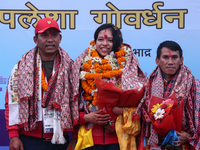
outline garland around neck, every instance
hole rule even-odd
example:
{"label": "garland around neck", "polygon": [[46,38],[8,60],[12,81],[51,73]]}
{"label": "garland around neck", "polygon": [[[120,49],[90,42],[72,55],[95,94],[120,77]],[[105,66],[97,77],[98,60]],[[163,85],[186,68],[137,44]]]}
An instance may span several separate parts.
{"label": "garland around neck", "polygon": [[101,58],[96,50],[96,48],[95,41],[93,40],[88,47],[86,56],[83,59],[80,72],[79,77],[81,81],[81,85],[84,91],[85,91],[84,96],[85,99],[87,103],[87,107],[90,111],[94,111],[98,109],[97,106],[97,89],[94,82],[95,78],[99,78],[105,80],[103,81],[107,81],[111,82],[117,86],[120,87],[121,83],[121,79],[119,83],[117,79],[117,78],[123,71],[125,67],[126,63],[131,51],[131,49],[129,46],[125,45],[122,44],[119,51],[114,53],[113,51],[108,55],[107,55],[103,58]]}

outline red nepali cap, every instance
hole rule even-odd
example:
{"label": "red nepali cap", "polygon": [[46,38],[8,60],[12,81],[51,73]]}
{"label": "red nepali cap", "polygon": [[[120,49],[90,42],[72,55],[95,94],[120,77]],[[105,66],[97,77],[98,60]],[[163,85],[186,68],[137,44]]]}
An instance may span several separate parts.
{"label": "red nepali cap", "polygon": [[50,18],[42,18],[44,19],[40,19],[37,24],[35,28],[35,34],[38,33],[42,33],[46,30],[50,28],[55,28],[60,32],[61,32],[59,28],[59,27],[58,23],[54,20]]}

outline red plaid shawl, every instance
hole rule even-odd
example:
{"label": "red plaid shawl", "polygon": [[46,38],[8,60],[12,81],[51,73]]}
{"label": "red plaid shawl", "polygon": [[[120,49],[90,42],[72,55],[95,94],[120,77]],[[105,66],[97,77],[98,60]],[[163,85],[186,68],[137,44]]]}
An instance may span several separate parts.
{"label": "red plaid shawl", "polygon": [[[71,70],[73,63],[68,54],[59,46],[56,59],[54,64],[55,72],[54,76],[53,76],[48,88],[45,96],[42,102],[44,107],[51,109],[55,108],[61,112],[61,125],[62,129],[69,130],[73,128],[72,124],[76,124],[78,121],[78,107],[77,102],[73,101],[72,98],[71,84],[69,80],[71,77]],[[18,73],[18,85],[19,107],[19,124],[25,127],[26,130],[34,130],[37,124],[38,119],[37,96],[37,91],[39,83],[39,79],[36,59],[37,57],[38,48],[36,47],[23,55],[21,61],[19,62]]]}
{"label": "red plaid shawl", "polygon": [[[139,82],[144,85],[146,84],[146,77],[140,68],[137,58],[134,56],[133,52],[131,52],[126,64],[125,68],[122,75],[122,89],[125,90],[138,89],[139,87]],[[78,98],[80,102],[79,92],[80,85],[79,74],[81,66],[82,61],[84,57],[85,57],[87,53],[87,48],[81,55],[77,57],[74,63],[74,69],[72,70],[73,78],[73,93],[74,99]],[[83,105],[82,103],[81,105]]]}
{"label": "red plaid shawl", "polygon": [[198,80],[193,76],[191,72],[186,66],[182,65],[180,69],[178,74],[172,80],[171,84],[168,88],[164,94],[164,88],[163,81],[160,68],[158,67],[153,71],[148,79],[146,91],[143,98],[136,111],[137,116],[143,116],[143,120],[141,136],[144,136],[149,138],[148,145],[153,146],[159,145],[159,139],[158,135],[153,129],[147,113],[149,102],[151,96],[154,95],[158,97],[162,97],[166,96],[167,93],[168,97],[174,91],[179,102],[182,101],[184,102],[184,108],[182,124],[182,130],[185,131],[189,132],[194,137],[189,138],[189,142],[192,147],[196,149],[200,149],[200,119],[199,121],[200,115],[200,87],[199,80]]}

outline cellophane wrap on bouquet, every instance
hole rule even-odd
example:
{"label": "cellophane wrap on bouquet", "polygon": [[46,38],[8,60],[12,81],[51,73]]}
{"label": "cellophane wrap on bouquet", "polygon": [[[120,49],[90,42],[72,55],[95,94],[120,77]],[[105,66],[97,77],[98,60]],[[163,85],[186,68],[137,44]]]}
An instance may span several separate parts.
{"label": "cellophane wrap on bouquet", "polygon": [[144,87],[142,84],[141,87],[137,90],[129,90],[125,91],[115,85],[111,82],[102,80],[98,78],[95,79],[95,84],[98,90],[97,95],[97,105],[99,110],[103,109],[103,113],[107,113],[111,115],[111,120],[106,126],[106,132],[111,133],[113,133],[115,130],[115,120],[117,117],[118,116],[114,114],[112,110],[114,106],[123,107],[137,107],[138,104],[143,96],[144,91]]}
{"label": "cellophane wrap on bouquet", "polygon": [[173,130],[173,129],[179,132],[181,132],[181,128],[182,122],[183,113],[184,103],[181,101],[179,105],[175,96],[175,93],[173,93],[170,97],[166,99],[154,96],[151,97],[150,102],[148,109],[149,117],[151,121],[153,124],[153,129],[158,133],[163,136],[165,136],[167,135],[169,131]]}

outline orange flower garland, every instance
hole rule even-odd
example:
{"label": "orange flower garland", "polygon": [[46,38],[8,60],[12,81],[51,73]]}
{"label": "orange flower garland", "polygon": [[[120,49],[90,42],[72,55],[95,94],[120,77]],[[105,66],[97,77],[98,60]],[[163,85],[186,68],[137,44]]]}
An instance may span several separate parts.
{"label": "orange flower garland", "polygon": [[[45,80],[45,76],[43,70],[42,72],[42,77],[41,81],[42,89],[46,92],[48,88],[48,85]],[[50,77],[49,79],[50,81],[52,77]]]}
{"label": "orange flower garland", "polygon": [[41,80],[42,88],[45,92],[46,90],[47,92],[48,86],[45,80],[45,76],[42,70],[42,79]]}
{"label": "orange flower garland", "polygon": [[[108,55],[103,58],[101,58],[95,48],[95,44],[94,39],[91,43],[90,41],[90,45],[87,50],[87,55],[85,55],[89,57],[84,57],[82,67],[83,65],[83,71],[82,69],[80,75],[81,83],[82,87],[85,92],[84,96],[85,100],[89,101],[89,104],[87,105],[87,109],[91,103],[95,106],[97,105],[97,90],[94,82],[95,78],[105,79],[108,80],[118,76],[122,73],[122,70],[120,69],[123,69],[126,62],[127,57],[125,57],[126,53],[129,57],[129,51],[131,51],[130,49],[128,50],[123,49],[129,47],[126,47],[122,44],[119,51],[115,53],[115,57]],[[109,63],[112,62],[112,64]],[[123,64],[121,63],[124,62]]]}

